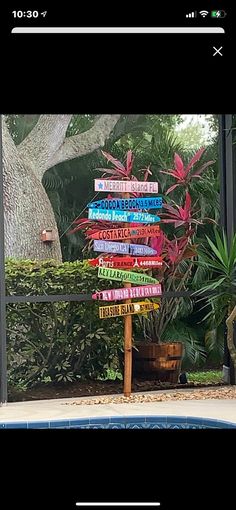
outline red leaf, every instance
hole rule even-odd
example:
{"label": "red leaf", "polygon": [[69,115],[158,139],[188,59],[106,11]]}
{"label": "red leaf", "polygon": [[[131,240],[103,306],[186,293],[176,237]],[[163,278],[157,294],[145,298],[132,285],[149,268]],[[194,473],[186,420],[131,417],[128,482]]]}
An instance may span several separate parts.
{"label": "red leaf", "polygon": [[108,153],[104,152],[106,151],[101,151],[103,155],[106,159],[112,163],[113,163],[114,166],[121,171],[122,171],[126,174],[127,173],[125,168],[123,164],[118,160]]}
{"label": "red leaf", "polygon": [[166,174],[170,176],[172,176],[179,180],[183,180],[183,178],[179,176],[179,174],[173,170],[174,171],[160,171],[160,173],[162,173]]}
{"label": "red leaf", "polygon": [[99,168],[94,169],[107,174],[118,175],[123,177],[125,176],[126,178],[126,173],[117,169],[113,169]]}
{"label": "red leaf", "polygon": [[173,185],[169,188],[168,189],[165,194],[167,195],[177,187],[181,184],[175,184]]}
{"label": "red leaf", "polygon": [[192,167],[201,157],[205,150],[205,148],[200,148],[193,157],[190,161],[186,168],[185,172],[185,176],[187,176],[189,172]]}
{"label": "red leaf", "polygon": [[127,153],[127,157],[126,168],[127,175],[131,175],[130,174],[132,170],[133,164],[133,158],[134,160],[132,153],[132,152],[130,149]]}
{"label": "red leaf", "polygon": [[175,169],[177,172],[180,178],[183,179],[185,175],[184,169],[184,165],[182,160],[178,154],[176,152],[174,156]]}
{"label": "red leaf", "polygon": [[207,162],[200,167],[192,176],[193,177],[199,177],[199,176],[203,171],[204,170],[209,166],[215,163],[214,161],[211,161]]}

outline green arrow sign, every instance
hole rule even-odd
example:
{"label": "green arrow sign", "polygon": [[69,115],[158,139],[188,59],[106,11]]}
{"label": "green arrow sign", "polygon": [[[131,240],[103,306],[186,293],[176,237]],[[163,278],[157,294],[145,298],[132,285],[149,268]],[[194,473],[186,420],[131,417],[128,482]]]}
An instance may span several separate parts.
{"label": "green arrow sign", "polygon": [[122,281],[126,282],[144,284],[153,283],[157,283],[159,282],[155,279],[146,275],[147,274],[138,273],[127,271],[116,269],[100,267],[98,269],[98,277],[110,280]]}

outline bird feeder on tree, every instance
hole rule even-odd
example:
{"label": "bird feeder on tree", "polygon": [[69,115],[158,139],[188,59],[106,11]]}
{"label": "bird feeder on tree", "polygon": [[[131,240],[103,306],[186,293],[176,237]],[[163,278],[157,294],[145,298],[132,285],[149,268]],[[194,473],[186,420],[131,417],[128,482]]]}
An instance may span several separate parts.
{"label": "bird feeder on tree", "polygon": [[56,240],[56,233],[54,229],[48,228],[49,229],[44,229],[41,233],[41,241],[43,242],[50,243]]}

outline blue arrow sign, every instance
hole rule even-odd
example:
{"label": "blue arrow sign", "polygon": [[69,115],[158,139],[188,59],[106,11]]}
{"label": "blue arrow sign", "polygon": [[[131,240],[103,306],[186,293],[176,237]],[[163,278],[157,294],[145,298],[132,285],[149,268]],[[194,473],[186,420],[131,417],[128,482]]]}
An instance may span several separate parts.
{"label": "blue arrow sign", "polygon": [[162,197],[147,197],[145,198],[140,198],[118,199],[114,198],[101,200],[94,202],[89,203],[88,206],[91,209],[120,210],[138,210],[143,209],[147,210],[152,209],[157,209],[162,207]]}
{"label": "blue arrow sign", "polygon": [[155,255],[158,253],[153,249],[148,246],[139,244],[131,244],[114,242],[95,240],[93,247],[94,251],[112,253],[130,255],[142,256],[149,255]]}
{"label": "blue arrow sign", "polygon": [[155,223],[160,221],[160,217],[146,213],[140,212],[120,211],[112,210],[110,211],[102,209],[89,209],[88,219],[116,222],[125,222],[146,223],[144,224],[151,223]]}

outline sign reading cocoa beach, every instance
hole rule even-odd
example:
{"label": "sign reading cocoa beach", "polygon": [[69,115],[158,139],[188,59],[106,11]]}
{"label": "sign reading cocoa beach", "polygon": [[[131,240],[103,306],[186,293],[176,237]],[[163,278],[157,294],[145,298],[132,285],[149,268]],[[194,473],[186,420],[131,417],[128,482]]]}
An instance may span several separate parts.
{"label": "sign reading cocoa beach", "polygon": [[115,198],[109,199],[105,199],[89,203],[88,206],[91,209],[118,210],[134,210],[145,209],[145,210],[161,208],[162,206],[162,197],[148,197],[146,198],[139,198],[119,199]]}
{"label": "sign reading cocoa beach", "polygon": [[155,303],[148,303],[144,301],[145,302],[141,302],[125,304],[113,305],[109,306],[99,307],[99,317],[102,319],[118,316],[128,315],[133,314],[140,314],[159,309],[159,304]]}
{"label": "sign reading cocoa beach", "polygon": [[115,240],[130,239],[135,238],[156,237],[160,235],[159,226],[150,226],[148,227],[129,227],[114,229],[110,229],[98,231],[88,236],[89,239],[108,240],[112,241]]}
{"label": "sign reading cocoa beach", "polygon": [[99,179],[95,179],[95,191],[108,192],[120,192],[122,193],[126,192],[141,193],[158,193],[158,182],[142,181],[134,181],[136,180],[124,181]]}

